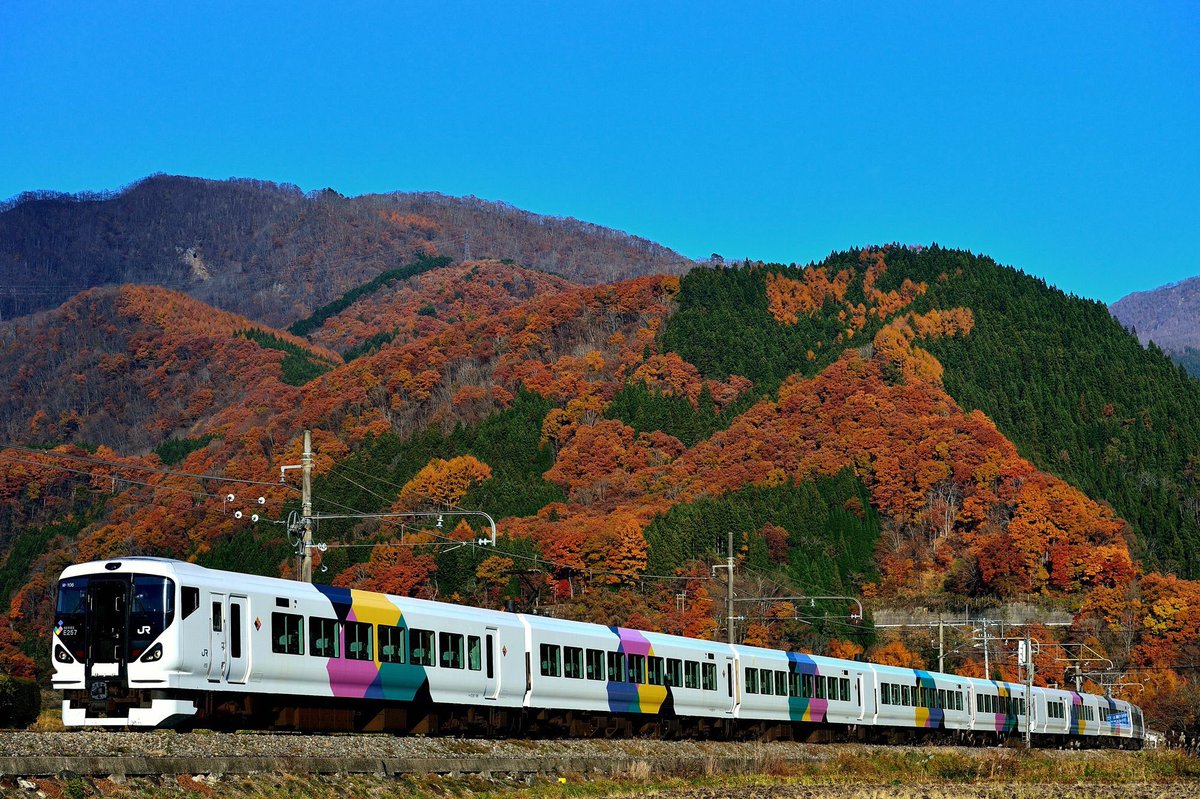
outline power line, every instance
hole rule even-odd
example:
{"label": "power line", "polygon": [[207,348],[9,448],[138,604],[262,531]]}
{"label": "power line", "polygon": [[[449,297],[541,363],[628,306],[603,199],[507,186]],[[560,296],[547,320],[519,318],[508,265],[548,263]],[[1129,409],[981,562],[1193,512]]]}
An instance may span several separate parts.
{"label": "power line", "polygon": [[97,479],[107,479],[133,485],[143,486],[151,488],[217,499],[222,496],[199,490],[199,491],[140,481],[128,478],[77,469],[57,464],[27,460],[13,457],[6,452],[0,451],[0,457],[6,461],[31,465],[84,475]]}
{"label": "power line", "polygon": [[[109,475],[79,470],[59,465],[13,459],[5,453],[0,452],[1,456],[13,461],[41,466],[80,475],[86,475],[93,479],[113,479],[121,483],[188,494],[197,497],[201,496],[222,501],[223,496],[200,491],[194,491],[157,484],[152,484]],[[123,494],[120,498],[121,503],[151,507],[155,507],[178,512],[197,511],[204,507],[197,504],[187,508]],[[61,479],[80,485],[83,490],[98,497],[116,498],[116,495],[104,489],[95,488],[86,481],[78,477],[65,477]],[[275,524],[280,522],[263,518],[262,521]]]}
{"label": "power line", "polygon": [[80,461],[117,468],[174,476],[179,476],[202,480],[209,480],[232,483],[276,487],[284,486],[293,490],[299,490],[285,483],[234,478],[214,475],[192,473],[140,465],[110,461],[93,457],[33,448],[0,441],[0,448],[9,449],[44,456]]}

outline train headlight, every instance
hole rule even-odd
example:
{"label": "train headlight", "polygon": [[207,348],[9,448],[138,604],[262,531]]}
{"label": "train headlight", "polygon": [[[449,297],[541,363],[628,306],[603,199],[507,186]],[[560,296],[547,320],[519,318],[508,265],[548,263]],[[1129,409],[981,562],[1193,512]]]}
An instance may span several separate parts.
{"label": "train headlight", "polygon": [[56,645],[54,649],[54,657],[57,662],[64,663],[71,663],[75,662],[74,658],[61,646]]}
{"label": "train headlight", "polygon": [[143,662],[153,662],[161,659],[163,655],[163,649],[161,643],[155,645],[143,655],[140,659]]}

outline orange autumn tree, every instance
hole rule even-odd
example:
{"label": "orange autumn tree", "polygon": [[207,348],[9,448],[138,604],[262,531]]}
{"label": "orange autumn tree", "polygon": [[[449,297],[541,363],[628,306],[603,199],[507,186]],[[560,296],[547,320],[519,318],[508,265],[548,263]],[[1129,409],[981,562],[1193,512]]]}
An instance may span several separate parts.
{"label": "orange autumn tree", "polygon": [[921,669],[925,667],[923,659],[917,654],[913,652],[900,641],[896,640],[873,648],[868,659],[872,662],[904,668]]}
{"label": "orange autumn tree", "polygon": [[829,657],[848,660],[853,660],[864,653],[864,648],[855,642],[842,639],[831,639],[827,647],[827,652]]}
{"label": "orange autumn tree", "polygon": [[392,508],[393,512],[411,510],[423,505],[430,505],[440,508],[450,508],[455,506],[473,486],[491,478],[491,468],[470,454],[445,460],[434,458],[405,484]]}
{"label": "orange autumn tree", "polygon": [[431,579],[436,569],[436,562],[431,554],[414,554],[409,547],[389,546],[385,544],[374,548],[367,563],[354,565],[340,572],[334,580],[332,585],[406,596],[433,598]]}

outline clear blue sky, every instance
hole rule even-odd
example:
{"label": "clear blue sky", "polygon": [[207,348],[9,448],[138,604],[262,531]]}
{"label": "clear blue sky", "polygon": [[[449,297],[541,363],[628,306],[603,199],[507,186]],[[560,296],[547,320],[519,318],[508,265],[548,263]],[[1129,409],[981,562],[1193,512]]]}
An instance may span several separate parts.
{"label": "clear blue sky", "polygon": [[644,3],[144,3],[5,0],[0,12],[0,199],[28,189],[87,190],[115,188],[153,172],[261,178],[352,194],[396,190],[431,190],[503,200],[536,212],[577,217],[655,239],[688,255],[807,262],[848,246],[887,242],[938,243],[984,252],[1079,294],[1112,302],[1125,293],[1200,274],[1195,240],[1200,229],[1200,9],[1192,3]]}

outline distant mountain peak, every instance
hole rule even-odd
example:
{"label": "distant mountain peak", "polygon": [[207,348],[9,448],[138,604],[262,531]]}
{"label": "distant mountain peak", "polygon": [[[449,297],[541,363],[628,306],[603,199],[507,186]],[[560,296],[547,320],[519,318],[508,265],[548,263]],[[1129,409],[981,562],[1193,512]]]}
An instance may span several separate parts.
{"label": "distant mountain peak", "polygon": [[1109,311],[1126,327],[1134,329],[1142,344],[1154,343],[1186,367],[1193,375],[1200,376],[1200,275],[1162,286],[1152,290],[1132,293],[1112,304]]}

